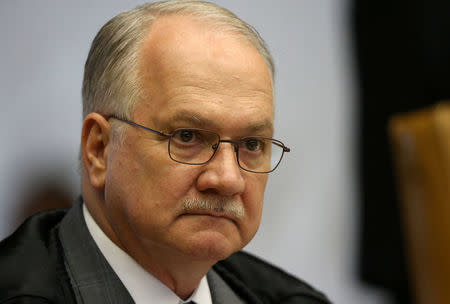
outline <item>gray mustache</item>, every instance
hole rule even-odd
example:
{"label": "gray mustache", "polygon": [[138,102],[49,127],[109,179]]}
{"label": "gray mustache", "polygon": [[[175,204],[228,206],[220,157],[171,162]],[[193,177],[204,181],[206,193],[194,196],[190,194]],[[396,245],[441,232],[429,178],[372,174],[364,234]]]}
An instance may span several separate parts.
{"label": "gray mustache", "polygon": [[200,210],[207,211],[212,211],[220,213],[224,213],[238,219],[242,219],[245,215],[245,211],[241,203],[234,200],[225,199],[219,198],[202,199],[192,198],[187,198],[183,200],[183,211],[196,211]]}

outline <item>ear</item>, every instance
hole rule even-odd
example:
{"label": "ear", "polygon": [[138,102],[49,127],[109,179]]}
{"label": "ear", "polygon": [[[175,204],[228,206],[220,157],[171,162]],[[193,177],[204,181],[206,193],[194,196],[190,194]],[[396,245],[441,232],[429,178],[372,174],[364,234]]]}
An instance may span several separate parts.
{"label": "ear", "polygon": [[111,127],[108,121],[104,117],[97,113],[89,113],[85,119],[83,125],[81,142],[83,161],[84,167],[87,173],[91,185],[98,190],[103,190],[105,185],[107,166],[108,148],[109,148],[111,133]]}

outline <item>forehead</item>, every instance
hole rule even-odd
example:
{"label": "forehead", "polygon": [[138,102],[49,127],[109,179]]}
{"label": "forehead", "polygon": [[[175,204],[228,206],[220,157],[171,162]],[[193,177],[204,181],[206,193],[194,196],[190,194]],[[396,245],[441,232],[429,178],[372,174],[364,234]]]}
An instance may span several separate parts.
{"label": "forehead", "polygon": [[[149,31],[148,36],[142,45],[140,57],[140,73],[144,94],[137,112],[147,112],[156,119],[173,116],[181,116],[177,112],[197,112],[201,117],[207,111],[209,115],[224,117],[229,116],[244,119],[264,121],[272,120],[273,115],[272,86],[269,70],[261,55],[251,43],[238,35],[223,31],[208,23],[185,16],[167,16],[156,20]],[[220,117],[211,119],[220,122]]]}

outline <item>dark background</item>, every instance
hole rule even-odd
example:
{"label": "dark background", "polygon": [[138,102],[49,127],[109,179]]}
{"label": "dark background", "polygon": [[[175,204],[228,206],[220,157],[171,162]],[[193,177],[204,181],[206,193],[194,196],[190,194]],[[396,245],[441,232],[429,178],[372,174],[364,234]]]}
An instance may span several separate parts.
{"label": "dark background", "polygon": [[403,236],[393,173],[393,168],[387,130],[388,119],[395,114],[422,108],[442,100],[450,99],[450,2],[441,0],[414,1],[373,1],[353,0],[351,23],[355,39],[354,44],[357,63],[359,122],[359,148],[360,152],[359,165],[361,197],[361,219],[360,276],[364,282],[388,289],[394,296],[396,303],[414,303],[408,277]]}

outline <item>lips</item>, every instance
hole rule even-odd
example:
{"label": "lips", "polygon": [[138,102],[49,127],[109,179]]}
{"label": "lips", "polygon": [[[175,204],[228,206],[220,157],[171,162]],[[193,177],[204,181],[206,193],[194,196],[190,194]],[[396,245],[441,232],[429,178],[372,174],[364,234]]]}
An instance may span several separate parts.
{"label": "lips", "polygon": [[182,215],[199,216],[207,216],[219,218],[223,218],[236,222],[237,218],[232,215],[228,213],[224,212],[219,212],[211,210],[190,210],[186,212]]}

